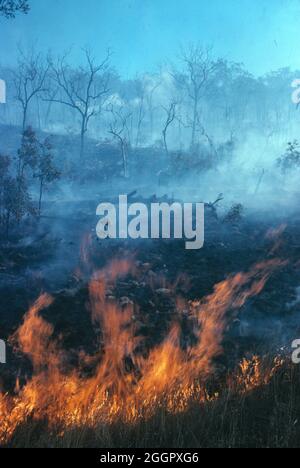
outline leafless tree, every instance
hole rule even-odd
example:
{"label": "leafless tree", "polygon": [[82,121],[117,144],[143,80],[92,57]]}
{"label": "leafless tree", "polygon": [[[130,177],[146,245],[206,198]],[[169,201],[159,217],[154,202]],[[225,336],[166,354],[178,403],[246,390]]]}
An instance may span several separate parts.
{"label": "leafless tree", "polygon": [[163,109],[166,115],[166,118],[162,132],[164,145],[165,151],[168,156],[169,153],[167,139],[167,135],[169,128],[175,120],[176,116],[177,102],[173,101],[172,101],[169,106],[170,107],[163,107]]}
{"label": "leafless tree", "polygon": [[47,89],[47,84],[46,82],[49,70],[49,65],[44,60],[40,53],[36,53],[34,49],[31,49],[29,53],[24,53],[20,47],[19,52],[19,56],[17,68],[12,73],[16,96],[16,100],[20,103],[22,110],[22,130],[24,131],[27,125],[28,112],[31,104],[34,99],[40,97]]}
{"label": "leafless tree", "polygon": [[156,108],[154,105],[154,97],[156,92],[159,88],[161,85],[161,81],[162,81],[160,76],[154,75],[154,80],[147,90],[146,96],[147,108],[149,113],[150,127],[150,134],[151,138],[153,138],[154,128],[154,115]]}
{"label": "leafless tree", "polygon": [[206,139],[212,153],[217,159],[218,155],[218,152],[215,146],[213,139],[208,133],[204,126],[202,124],[200,120],[199,116],[198,116],[196,124],[196,131],[200,133],[201,136],[205,139]]}
{"label": "leafless tree", "polygon": [[141,77],[136,79],[136,85],[137,103],[138,101],[137,110],[136,133],[135,145],[137,148],[140,144],[141,140],[141,132],[143,123],[146,116],[146,110],[145,106],[146,100],[146,88],[145,77],[143,76]]}
{"label": "leafless tree", "polygon": [[186,129],[188,129],[195,127],[195,133],[200,135],[207,143],[212,153],[217,159],[218,155],[218,152],[216,148],[212,137],[210,136],[205,128],[202,123],[199,115],[198,114],[195,123],[190,121],[189,120],[186,124],[180,116],[175,115],[175,119],[179,122],[180,126]]}
{"label": "leafless tree", "polygon": [[161,85],[161,81],[160,77],[156,75],[150,76],[146,74],[136,78],[135,86],[136,88],[137,103],[136,122],[136,135],[135,144],[137,148],[141,144],[141,140],[142,128],[148,112],[149,117],[150,129],[151,138],[153,136],[154,120],[154,107],[153,102],[155,93]]}
{"label": "leafless tree", "polygon": [[127,138],[129,130],[128,129],[128,122],[130,119],[132,114],[129,111],[127,114],[123,108],[116,109],[111,105],[109,109],[108,109],[112,116],[112,121],[110,124],[109,133],[119,142],[121,150],[123,166],[123,174],[126,179],[128,176],[128,162],[127,158],[128,142]]}
{"label": "leafless tree", "polygon": [[174,73],[173,75],[179,86],[183,88],[186,92],[188,97],[192,103],[192,113],[191,128],[192,130],[191,143],[192,148],[196,143],[197,125],[199,121],[199,109],[201,100],[204,96],[206,87],[209,79],[215,69],[216,65],[212,59],[210,47],[205,49],[199,45],[191,45],[187,48],[182,50],[180,57],[184,65],[184,69],[182,73]]}
{"label": "leafless tree", "polygon": [[49,96],[47,100],[56,103],[64,105],[72,109],[78,113],[80,117],[80,158],[84,159],[84,152],[85,138],[91,119],[101,113],[104,101],[109,92],[109,86],[110,74],[109,70],[111,53],[108,51],[103,61],[99,64],[96,63],[89,49],[84,49],[86,65],[81,66],[77,69],[73,69],[67,62],[68,54],[66,54],[55,62],[51,59],[51,75],[58,92]]}

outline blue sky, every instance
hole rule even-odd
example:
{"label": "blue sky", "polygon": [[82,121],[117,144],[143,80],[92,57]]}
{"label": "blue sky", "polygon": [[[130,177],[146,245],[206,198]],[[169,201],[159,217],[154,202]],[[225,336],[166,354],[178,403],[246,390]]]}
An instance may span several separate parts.
{"label": "blue sky", "polygon": [[252,73],[261,74],[270,70],[285,66],[300,69],[300,0],[29,0],[32,6],[29,16],[20,16],[14,21],[0,20],[1,62],[8,65],[15,60],[17,43],[21,41],[25,45],[35,44],[42,50],[51,49],[55,52],[61,52],[73,45],[75,53],[74,58],[79,61],[79,48],[86,45],[91,46],[97,55],[101,56],[109,45],[114,51],[113,61],[123,77],[131,77],[137,72],[155,70],[157,64],[176,59],[178,49],[181,44],[198,41],[204,44],[213,45],[215,54],[234,61],[243,62]]}

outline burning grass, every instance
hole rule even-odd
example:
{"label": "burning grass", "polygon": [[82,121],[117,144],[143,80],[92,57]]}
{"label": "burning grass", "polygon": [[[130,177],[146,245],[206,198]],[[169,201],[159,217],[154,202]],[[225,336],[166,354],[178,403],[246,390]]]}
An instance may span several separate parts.
{"label": "burning grass", "polygon": [[[58,447],[131,448],[166,448],[239,447],[299,447],[300,428],[299,423],[299,414],[300,400],[297,390],[299,379],[299,368],[283,365],[273,376],[268,385],[262,384],[244,393],[235,392],[232,388],[226,390],[217,398],[207,402],[191,401],[186,411],[171,413],[163,407],[157,408],[152,417],[129,424],[121,420],[108,424],[102,422],[91,428],[86,425],[66,429],[62,431],[60,427],[53,427],[50,431],[48,422],[30,419],[16,429],[8,444],[9,447]],[[268,370],[271,363],[267,361],[263,364]]]}
{"label": "burning grass", "polygon": [[[200,446],[209,445],[203,433],[205,420],[209,421],[213,414],[230,424],[238,423],[243,412],[231,416],[232,423],[227,420],[232,411],[238,410],[251,393],[263,388],[269,388],[285,366],[285,359],[277,357],[272,361],[254,356],[237,364],[235,369],[220,378],[216,376],[215,361],[223,352],[222,342],[228,326],[248,299],[259,294],[272,274],[287,263],[283,261],[274,259],[254,265],[249,272],[233,275],[215,286],[213,293],[201,300],[185,303],[184,308],[195,339],[192,345],[182,346],[182,328],[178,319],[174,319],[164,340],[146,351],[136,326],[134,303],[121,304],[110,298],[108,291],[118,278],[130,273],[137,274],[134,264],[129,261],[113,262],[106,268],[93,274],[89,286],[89,301],[93,325],[101,330],[98,350],[93,356],[81,351],[78,356],[78,368],[66,371],[67,354],[54,337],[54,327],[42,317],[41,312],[50,306],[54,299],[46,294],[41,295],[24,317],[24,322],[10,340],[16,351],[30,359],[33,372],[23,385],[16,381],[14,394],[0,394],[0,440],[3,445],[44,446],[49,444],[67,446],[115,446],[133,446],[133,437],[137,437],[139,446],[163,446],[169,439],[168,446]],[[89,376],[82,370],[93,363],[94,372]],[[178,309],[182,311],[182,299],[177,297]],[[174,426],[179,431],[174,440],[170,434],[174,434]],[[158,440],[154,442],[152,430],[158,433]],[[215,424],[213,420],[208,423],[208,429]]]}

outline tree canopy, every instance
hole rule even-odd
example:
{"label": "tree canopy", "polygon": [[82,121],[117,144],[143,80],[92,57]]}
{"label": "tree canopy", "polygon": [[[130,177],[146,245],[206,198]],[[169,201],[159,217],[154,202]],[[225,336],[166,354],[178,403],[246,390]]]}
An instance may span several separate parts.
{"label": "tree canopy", "polygon": [[0,0],[0,16],[4,16],[8,19],[16,18],[15,17],[17,13],[22,13],[27,14],[30,8],[28,1],[29,0]]}

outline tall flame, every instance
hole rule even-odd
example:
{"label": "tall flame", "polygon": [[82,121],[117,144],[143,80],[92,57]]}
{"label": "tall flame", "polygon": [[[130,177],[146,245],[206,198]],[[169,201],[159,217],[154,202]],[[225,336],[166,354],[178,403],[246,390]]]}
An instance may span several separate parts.
{"label": "tall flame", "polygon": [[[130,423],[152,416],[160,406],[172,412],[184,411],[192,400],[202,402],[218,396],[209,394],[205,385],[208,378],[214,374],[214,359],[222,353],[222,343],[226,329],[231,319],[248,299],[260,293],[273,272],[286,263],[278,259],[256,264],[249,272],[234,275],[215,286],[214,291],[205,298],[188,304],[189,319],[193,325],[197,344],[184,349],[181,345],[181,328],[178,320],[173,323],[164,341],[150,350],[146,355],[135,351],[143,339],[137,335],[132,304],[119,306],[118,302],[106,297],[107,287],[119,277],[135,269],[129,261],[113,262],[105,269],[93,275],[89,287],[92,321],[101,326],[102,342],[96,356],[92,357],[82,353],[79,358],[82,365],[92,359],[98,362],[93,376],[85,377],[79,370],[65,371],[65,353],[53,338],[53,327],[40,316],[41,311],[51,305],[54,299],[44,293],[25,315],[23,323],[11,339],[17,350],[30,358],[33,370],[32,375],[22,387],[17,381],[14,394],[0,394],[0,442],[4,443],[10,439],[18,427],[30,418],[48,423],[50,428],[54,427],[62,430],[82,426],[94,427],[100,424],[120,420]],[[241,364],[235,378],[242,391],[247,391],[266,380],[259,379],[259,360],[251,364],[245,360]],[[242,389],[240,378],[245,384]]]}

